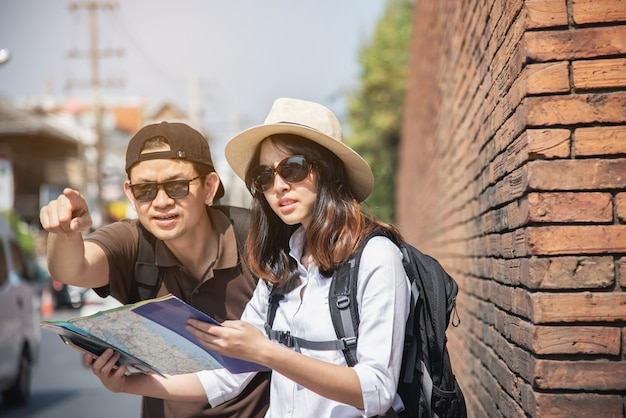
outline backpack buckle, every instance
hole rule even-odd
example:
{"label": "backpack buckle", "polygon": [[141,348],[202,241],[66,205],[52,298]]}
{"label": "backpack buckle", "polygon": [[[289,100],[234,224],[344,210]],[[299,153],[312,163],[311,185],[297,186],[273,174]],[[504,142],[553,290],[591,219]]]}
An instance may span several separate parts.
{"label": "backpack buckle", "polygon": [[338,295],[336,302],[336,306],[341,310],[344,310],[350,307],[350,300],[348,296],[346,295]]}
{"label": "backpack buckle", "polygon": [[357,342],[357,338],[355,337],[345,337],[338,340],[342,343],[343,347],[341,349],[343,350],[348,349],[355,346]]}
{"label": "backpack buckle", "polygon": [[283,332],[282,330],[278,335],[277,341],[282,344],[286,346],[291,348],[294,347],[294,340],[293,335],[292,337],[289,331]]}

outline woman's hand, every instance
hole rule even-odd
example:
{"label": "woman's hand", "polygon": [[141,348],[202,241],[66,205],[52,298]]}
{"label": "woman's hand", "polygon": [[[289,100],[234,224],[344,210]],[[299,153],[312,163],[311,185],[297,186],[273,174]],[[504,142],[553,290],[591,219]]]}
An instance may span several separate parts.
{"label": "woman's hand", "polygon": [[267,354],[268,350],[262,347],[270,348],[274,345],[260,330],[248,323],[240,320],[224,321],[221,326],[192,319],[189,319],[186,329],[190,332],[206,347],[223,355],[253,362],[264,365],[262,353]]}
{"label": "woman's hand", "polygon": [[120,359],[120,354],[108,348],[100,357],[95,357],[91,354],[85,354],[83,359],[86,366],[91,367],[92,371],[102,382],[106,388],[115,393],[124,392],[127,375],[127,368],[125,363],[118,367],[115,363]]}

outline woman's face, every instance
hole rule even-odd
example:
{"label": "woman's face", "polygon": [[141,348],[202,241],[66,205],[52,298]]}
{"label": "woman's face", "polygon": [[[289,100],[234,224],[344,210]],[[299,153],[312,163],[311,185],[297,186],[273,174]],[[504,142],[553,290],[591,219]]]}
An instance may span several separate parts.
{"label": "woman's face", "polygon": [[[289,183],[278,174],[274,173],[273,185],[263,193],[269,205],[285,224],[290,225],[302,224],[306,229],[310,224],[314,207],[317,197],[317,176],[316,171],[312,169],[308,173],[304,180],[294,183]],[[262,143],[259,158],[259,165],[265,165],[275,169],[281,161],[293,155],[277,147],[271,141],[267,140]]]}

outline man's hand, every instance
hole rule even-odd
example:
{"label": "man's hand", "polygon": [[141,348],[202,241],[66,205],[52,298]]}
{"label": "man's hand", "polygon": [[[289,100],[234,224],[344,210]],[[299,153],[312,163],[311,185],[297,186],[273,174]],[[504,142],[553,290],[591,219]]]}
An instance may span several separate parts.
{"label": "man's hand", "polygon": [[40,210],[40,221],[43,227],[47,232],[63,234],[70,236],[78,232],[86,231],[92,226],[92,221],[86,201],[82,195],[77,191],[67,187],[58,198],[50,202]]}

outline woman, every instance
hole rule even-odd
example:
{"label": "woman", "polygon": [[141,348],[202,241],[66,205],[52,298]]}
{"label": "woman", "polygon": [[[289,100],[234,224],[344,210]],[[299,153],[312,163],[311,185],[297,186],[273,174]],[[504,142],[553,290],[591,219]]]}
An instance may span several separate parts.
{"label": "woman", "polygon": [[[340,125],[334,114],[319,104],[293,99],[277,99],[264,124],[244,131],[230,140],[226,147],[226,158],[237,175],[244,179],[253,196],[251,229],[247,241],[248,259],[252,272],[261,279],[240,321],[225,321],[221,327],[193,320],[189,321],[189,330],[208,348],[226,355],[259,363],[272,370],[269,417],[352,417],[384,415],[392,405],[396,411],[402,408],[396,389],[401,362],[405,323],[409,309],[409,290],[399,249],[387,237],[377,236],[366,242],[359,269],[357,299],[361,317],[355,367],[348,367],[341,350],[317,350],[287,347],[269,339],[263,331],[271,292],[282,294],[272,328],[309,341],[327,341],[336,338],[328,305],[328,293],[333,271],[343,264],[358,247],[366,233],[382,228],[399,237],[396,229],[362,212],[360,204],[373,189],[373,175],[367,163],[355,152],[343,144]],[[204,371],[196,375],[212,405],[218,397],[214,394],[236,390],[235,380],[245,378],[224,379],[220,371]],[[138,385],[119,386],[124,368],[110,376],[110,369],[104,367],[98,372],[108,388],[137,393]],[[169,379],[145,387],[174,386]],[[150,396],[172,395],[160,389]],[[172,381],[182,381],[180,375]]]}

